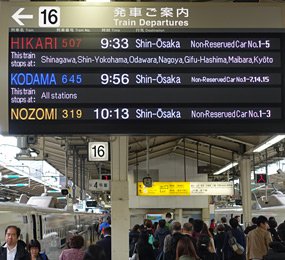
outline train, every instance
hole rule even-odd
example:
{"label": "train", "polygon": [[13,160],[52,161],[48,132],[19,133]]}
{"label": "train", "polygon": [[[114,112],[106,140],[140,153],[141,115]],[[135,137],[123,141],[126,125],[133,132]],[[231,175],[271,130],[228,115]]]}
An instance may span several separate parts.
{"label": "train", "polygon": [[36,239],[41,243],[42,251],[46,252],[50,260],[57,260],[62,250],[67,244],[70,237],[75,234],[79,234],[83,236],[85,242],[85,246],[95,242],[97,238],[97,228],[101,214],[68,211],[64,209],[46,207],[56,205],[54,198],[48,196],[44,197],[38,196],[40,197],[31,197],[27,204],[11,202],[0,202],[0,216],[1,246],[5,241],[5,228],[10,225],[17,225],[21,230],[20,239],[27,243],[32,239]]}
{"label": "train", "polygon": [[[266,216],[267,218],[271,217],[275,218],[278,224],[279,224],[285,221],[285,195],[281,192],[276,191],[272,194],[268,196],[263,196],[256,200],[253,204],[252,213],[252,217],[257,217],[261,215]],[[243,217],[243,211],[242,206],[232,206],[228,207],[221,207],[215,209],[215,219],[220,222],[221,217],[226,217],[228,220],[236,216],[240,216],[241,224],[242,225],[244,224]]]}

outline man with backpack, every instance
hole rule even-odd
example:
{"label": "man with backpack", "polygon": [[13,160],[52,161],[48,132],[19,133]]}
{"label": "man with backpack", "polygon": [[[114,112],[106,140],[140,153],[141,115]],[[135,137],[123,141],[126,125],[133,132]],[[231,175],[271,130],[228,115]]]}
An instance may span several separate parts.
{"label": "man with backpack", "polygon": [[172,234],[168,234],[165,238],[164,242],[164,246],[163,250],[164,254],[164,260],[175,260],[176,256],[176,247],[179,239],[184,236],[182,233],[181,227],[181,223],[179,222],[173,222],[172,225]]}

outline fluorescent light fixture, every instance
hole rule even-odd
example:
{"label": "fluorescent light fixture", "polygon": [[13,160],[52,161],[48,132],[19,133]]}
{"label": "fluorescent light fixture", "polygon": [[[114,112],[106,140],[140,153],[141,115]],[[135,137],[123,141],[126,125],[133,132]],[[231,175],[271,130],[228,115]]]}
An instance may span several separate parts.
{"label": "fluorescent light fixture", "polygon": [[253,151],[253,152],[258,153],[256,152],[260,152],[264,150],[285,138],[285,135],[278,135],[276,136],[275,136],[269,139],[264,143],[256,147]]}
{"label": "fluorescent light fixture", "polygon": [[213,175],[218,175],[236,166],[237,164],[238,166],[238,162],[233,162],[225,166],[221,169],[213,173]]}
{"label": "fluorescent light fixture", "polygon": [[92,2],[94,3],[103,2],[111,2],[111,0],[85,0],[85,2],[93,3]]}

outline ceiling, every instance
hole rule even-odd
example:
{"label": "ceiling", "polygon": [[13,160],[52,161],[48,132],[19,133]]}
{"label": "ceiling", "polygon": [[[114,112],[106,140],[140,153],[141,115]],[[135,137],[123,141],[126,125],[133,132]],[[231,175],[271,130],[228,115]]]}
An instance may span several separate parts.
{"label": "ceiling", "polygon": [[[284,153],[280,154],[275,146],[267,149],[267,158],[263,152],[255,156],[255,162],[253,163],[252,149],[270,137],[263,135],[239,136],[205,135],[201,136],[197,135],[189,136],[129,136],[129,166],[134,166],[146,161],[148,155],[150,160],[171,154],[194,159],[199,161],[198,165],[210,165],[213,171],[208,173],[209,179],[220,180],[227,180],[227,173],[215,176],[212,175],[212,172],[228,164],[234,160],[238,160],[241,155],[249,155],[251,159],[252,164],[259,165],[276,161],[281,158],[285,157]],[[103,136],[89,136],[55,137],[36,137],[36,143],[28,146],[39,153],[35,160],[39,160],[43,159],[53,166],[63,174],[66,175],[66,161],[68,165],[67,175],[69,179],[73,179],[73,166],[75,162],[74,157],[78,159],[78,168],[79,170],[80,160],[84,161],[84,172],[91,178],[99,178],[99,174],[110,174],[110,162],[89,162],[87,159],[88,153],[87,149],[89,141],[106,141],[111,142],[117,137]],[[0,195],[8,195],[17,197],[22,193],[29,195],[39,195],[44,192],[44,186],[30,179],[30,186],[26,187],[6,187],[10,184],[23,183],[23,179],[3,179],[1,183],[6,186],[0,186]],[[270,182],[282,184],[279,188],[284,189],[283,181],[285,181],[285,176],[279,174],[271,175]],[[239,174],[238,166],[235,171],[231,170],[228,172],[230,177],[234,176],[238,178]],[[11,171],[2,167],[0,170],[3,174],[11,174]],[[26,159],[20,157],[18,159]]]}
{"label": "ceiling", "polygon": [[[149,159],[160,157],[171,153],[189,158],[198,159],[202,163],[211,164],[214,169],[219,169],[236,159],[242,154],[247,152],[251,152],[252,148],[267,138],[267,136],[179,136],[129,136],[129,166],[138,164],[146,160],[147,150],[147,137],[149,147],[148,151]],[[85,159],[88,155],[87,147],[89,141],[111,141],[111,137],[97,136],[81,136],[79,137],[39,137],[37,143],[31,147],[41,152],[39,159],[43,158],[61,172],[65,173],[66,154],[68,157],[68,176],[72,179],[73,158],[73,154],[79,158]],[[110,168],[110,163],[98,163],[85,161],[86,172],[93,178],[97,177],[99,170],[109,174]]]}

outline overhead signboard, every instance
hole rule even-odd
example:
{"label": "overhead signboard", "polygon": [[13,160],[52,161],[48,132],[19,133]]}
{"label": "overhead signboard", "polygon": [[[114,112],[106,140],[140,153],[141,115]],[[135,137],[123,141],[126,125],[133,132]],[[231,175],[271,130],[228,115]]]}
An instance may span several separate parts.
{"label": "overhead signboard", "polygon": [[272,132],[285,131],[285,94],[283,90],[285,54],[282,47],[285,43],[285,32],[283,26],[283,5],[274,6],[266,5],[262,6],[250,5],[245,6],[212,4],[202,5],[195,5],[188,3],[114,3],[93,4],[70,3],[25,3],[10,2],[1,4],[1,39],[7,40],[1,47],[1,67],[6,75],[1,81],[1,86],[8,95],[3,113],[8,112],[8,134],[80,134],[84,133],[115,134],[161,134],[200,133]]}
{"label": "overhead signboard", "polygon": [[142,182],[138,182],[137,186],[137,190],[138,196],[177,196],[210,195],[233,195],[233,182],[153,182],[152,187],[145,187]]}
{"label": "overhead signboard", "polygon": [[191,190],[190,194],[193,195],[233,195],[234,193],[234,191],[233,182],[190,182],[190,190]]}
{"label": "overhead signboard", "polygon": [[190,195],[190,182],[153,182],[152,187],[145,187],[143,183],[144,182],[138,182],[137,186],[138,190],[138,195],[141,196],[185,196]]}

